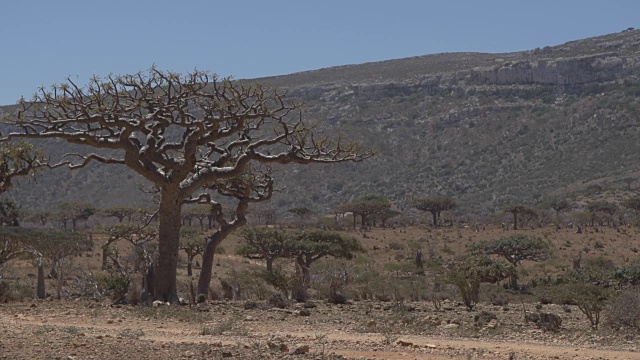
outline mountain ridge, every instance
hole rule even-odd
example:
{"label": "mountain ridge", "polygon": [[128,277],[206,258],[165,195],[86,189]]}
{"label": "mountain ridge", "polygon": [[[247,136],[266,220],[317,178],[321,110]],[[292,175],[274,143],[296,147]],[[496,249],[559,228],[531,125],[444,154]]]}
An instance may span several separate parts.
{"label": "mountain ridge", "polygon": [[[364,163],[329,166],[294,166],[277,169],[278,184],[288,189],[274,196],[273,206],[285,209],[298,205],[327,210],[339,203],[373,193],[386,196],[404,206],[411,197],[442,194],[457,198],[462,212],[495,212],[511,203],[535,204],[550,196],[570,196],[595,181],[616,185],[622,177],[637,175],[640,163],[636,155],[640,149],[634,140],[640,132],[637,119],[640,112],[640,30],[626,31],[520,52],[494,54],[465,52],[436,54],[355,65],[345,65],[272,77],[237,81],[266,83],[286,90],[291,98],[305,104],[304,115],[316,123],[321,134],[341,133],[378,149],[378,156]],[[145,198],[131,189],[141,180],[127,169],[107,170],[96,166],[91,171],[57,172],[52,183],[68,183],[76,197],[91,191],[99,203],[116,205],[118,199],[108,194],[100,194],[100,186],[85,186],[92,179],[123,186],[126,201],[138,202]],[[25,203],[45,206],[65,196],[48,194],[35,186],[18,186],[11,195]],[[47,145],[46,151],[59,155],[69,148],[65,145]],[[124,175],[126,179],[113,180],[113,176]],[[110,193],[118,189],[113,187],[103,190]]]}

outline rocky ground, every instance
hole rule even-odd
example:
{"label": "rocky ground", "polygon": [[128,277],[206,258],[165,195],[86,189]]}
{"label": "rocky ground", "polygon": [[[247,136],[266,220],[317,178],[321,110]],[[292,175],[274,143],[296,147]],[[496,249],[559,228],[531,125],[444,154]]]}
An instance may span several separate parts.
{"label": "rocky ground", "polygon": [[[455,303],[446,303],[439,312],[428,302],[402,304],[362,301],[344,305],[336,305],[319,302],[307,306],[295,305],[287,309],[272,308],[263,303],[231,302],[211,302],[199,307],[177,306],[112,306],[107,303],[79,300],[74,302],[50,301],[1,304],[0,309],[0,359],[220,359],[224,358],[245,359],[581,359],[640,359],[638,337],[628,333],[617,333],[605,327],[593,331],[577,307],[549,305],[536,309],[535,304],[525,304],[527,312],[547,312],[559,315],[563,319],[561,329],[556,332],[543,332],[533,323],[524,321],[523,304],[496,306],[480,304],[472,313]],[[484,312],[495,314],[496,318],[478,324],[473,318]]]}

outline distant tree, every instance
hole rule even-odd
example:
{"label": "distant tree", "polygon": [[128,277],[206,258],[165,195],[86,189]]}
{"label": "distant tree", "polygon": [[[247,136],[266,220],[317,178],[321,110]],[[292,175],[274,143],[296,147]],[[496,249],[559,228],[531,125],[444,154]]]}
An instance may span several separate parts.
{"label": "distant tree", "polygon": [[[197,204],[195,205],[187,206],[183,211],[183,216],[189,219],[189,226],[191,226],[191,219],[197,219],[201,229],[203,230],[205,229],[205,225],[204,221],[211,219],[211,209],[209,205],[203,204]],[[211,220],[207,226],[208,228],[212,227]]]}
{"label": "distant tree", "polygon": [[47,260],[51,268],[51,276],[56,278],[57,282],[56,292],[58,300],[61,298],[63,282],[69,267],[69,263],[73,257],[90,250],[93,245],[93,241],[83,234],[77,233],[71,233],[48,230],[25,229],[21,230],[25,245],[26,251],[32,254],[36,261],[38,270],[37,281],[37,288],[36,293],[39,298],[45,298],[45,289],[43,260]]}
{"label": "distant tree", "polygon": [[0,193],[6,192],[12,185],[13,179],[20,176],[33,175],[39,169],[47,165],[46,161],[40,151],[34,149],[33,145],[21,140],[20,141],[6,142],[0,145]]}
{"label": "distant tree", "polygon": [[282,230],[265,228],[247,228],[240,231],[240,237],[244,239],[244,244],[238,251],[239,254],[245,256],[259,256],[265,259],[266,263],[267,272],[273,273],[273,263],[276,258],[290,256],[291,252],[291,239],[292,235]]}
{"label": "distant tree", "polygon": [[375,222],[379,220],[381,223],[381,227],[386,227],[386,222],[390,219],[395,217],[401,214],[400,212],[394,210],[388,209],[378,213],[374,214],[371,216],[371,220]]}
{"label": "distant tree", "polygon": [[41,88],[30,101],[20,100],[20,109],[3,120],[15,129],[3,139],[36,138],[42,139],[57,138],[75,144],[109,150],[109,156],[91,152],[73,154],[80,161],[69,164],[72,169],[85,167],[91,162],[125,165],[159,187],[159,250],[158,281],[155,297],[165,301],[177,302],[177,266],[183,203],[195,197],[208,184],[240,177],[248,171],[253,164],[328,163],[363,160],[372,154],[357,143],[345,143],[339,137],[335,139],[320,136],[302,120],[300,105],[287,99],[284,93],[267,86],[235,82],[206,71],[196,71],[183,75],[151,68],[148,72],[103,78],[93,77],[86,86],[79,86],[70,79],[49,89]]}
{"label": "distant tree", "polygon": [[529,218],[537,218],[537,213],[532,209],[522,205],[513,205],[506,208],[505,211],[511,213],[513,216],[513,229],[516,230],[518,229],[518,216],[522,217],[525,216]]}
{"label": "distant tree", "polygon": [[626,199],[622,202],[622,206],[628,209],[638,212],[640,212],[640,197],[636,196],[631,198]]}
{"label": "distant tree", "polygon": [[[105,253],[111,258],[112,264],[120,274],[128,274],[132,272],[138,273],[142,275],[143,279],[142,283],[143,297],[151,296],[154,292],[155,278],[156,248],[156,241],[158,237],[158,231],[156,227],[152,226],[148,222],[142,225],[131,223],[121,223],[110,225],[103,227],[103,231],[108,234],[108,239],[103,248],[103,262],[105,258]],[[121,262],[117,255],[108,250],[108,246],[118,240],[126,241],[133,246],[134,260],[132,264]]]}
{"label": "distant tree", "polygon": [[554,198],[548,201],[548,207],[552,209],[556,212],[556,218],[558,217],[561,212],[569,210],[573,207],[570,201],[564,198]]}
{"label": "distant tree", "polygon": [[485,255],[473,255],[446,264],[443,282],[453,285],[458,288],[464,303],[468,310],[472,310],[479,300],[480,288],[481,283],[495,283],[504,279],[510,276],[516,271],[512,265],[493,260]]}
{"label": "distant tree", "polygon": [[30,231],[23,228],[14,226],[0,226],[0,268],[7,262],[26,253],[25,244],[25,232]]}
{"label": "distant tree", "polygon": [[135,215],[142,211],[140,208],[125,206],[121,206],[117,207],[113,207],[104,209],[97,210],[99,215],[105,217],[113,217],[117,219],[121,224],[126,218],[128,222],[132,222]]}
{"label": "distant tree", "polygon": [[20,226],[21,213],[19,207],[11,200],[4,199],[0,201],[0,226]]}
{"label": "distant tree", "polygon": [[33,223],[36,223],[43,227],[46,227],[48,223],[52,216],[52,213],[48,211],[36,210],[32,210],[27,212],[26,216],[25,221]]}
{"label": "distant tree", "polygon": [[[488,255],[497,255],[502,257],[515,267],[516,271],[519,264],[525,260],[538,262],[546,260],[550,255],[550,248],[548,243],[541,239],[520,234],[516,234],[506,238],[490,241],[484,241],[470,248],[472,252]],[[517,289],[517,273],[515,270],[511,276],[511,283],[510,285],[512,289]]]}
{"label": "distant tree", "polygon": [[[77,230],[77,223],[81,220],[86,221],[90,217],[96,213],[96,209],[93,204],[85,202],[66,202],[58,205],[57,208],[60,213],[63,214],[64,218],[70,220],[72,224],[72,229],[75,233]],[[64,223],[66,228],[66,220]]]}
{"label": "distant tree", "polygon": [[301,219],[307,219],[313,214],[312,210],[306,207],[296,207],[287,210],[288,212],[293,214],[300,218]]}
{"label": "distant tree", "polygon": [[631,187],[633,183],[637,180],[636,178],[628,177],[621,180],[627,185],[627,190],[631,190]]}
{"label": "distant tree", "polygon": [[370,195],[351,202],[346,203],[338,206],[338,212],[344,213],[349,212],[353,213],[354,218],[353,221],[353,228],[356,229],[356,217],[361,216],[361,226],[366,227],[368,216],[385,212],[392,206],[389,200],[381,196]]}
{"label": "distant tree", "polygon": [[604,201],[599,201],[595,202],[587,203],[587,209],[591,214],[591,226],[595,226],[595,221],[598,213],[602,213],[608,215],[610,219],[610,217],[618,210],[618,206],[616,204]]}
{"label": "distant tree", "polygon": [[433,226],[438,226],[438,221],[440,217],[442,211],[447,211],[452,209],[456,207],[455,201],[449,197],[439,196],[440,197],[435,197],[417,198],[413,200],[413,205],[416,209],[427,212],[431,212],[433,219]]}
{"label": "distant tree", "polygon": [[191,227],[181,227],[180,244],[180,249],[186,253],[187,257],[187,275],[192,276],[193,261],[196,256],[202,254],[204,250],[205,240],[206,235],[202,229],[202,228],[199,229]]}
{"label": "distant tree", "polygon": [[346,237],[338,233],[319,230],[313,230],[302,232],[293,236],[289,251],[294,258],[302,273],[302,279],[303,291],[309,288],[311,277],[311,267],[314,262],[324,257],[329,256],[339,258],[351,259],[354,255],[354,253],[365,252],[365,250],[357,239],[350,237]]}
{"label": "distant tree", "polygon": [[251,214],[255,215],[258,224],[269,225],[273,225],[277,222],[278,216],[278,209],[271,206],[261,206],[263,207],[258,207],[252,210]]}

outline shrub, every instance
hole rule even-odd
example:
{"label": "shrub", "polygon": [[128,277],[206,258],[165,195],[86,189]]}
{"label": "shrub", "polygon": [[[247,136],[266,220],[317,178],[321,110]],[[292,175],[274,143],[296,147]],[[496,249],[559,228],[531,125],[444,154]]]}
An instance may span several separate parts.
{"label": "shrub", "polygon": [[486,311],[482,311],[474,316],[474,322],[475,326],[483,326],[487,324],[492,320],[497,320],[497,315],[494,313]]}
{"label": "shrub", "polygon": [[605,308],[605,314],[606,324],[614,328],[629,328],[637,331],[640,330],[640,291],[637,289],[631,289],[623,292],[609,303]]}
{"label": "shrub", "polygon": [[114,304],[126,303],[127,295],[131,281],[130,277],[128,275],[110,274],[105,276],[97,278],[98,285],[99,289],[109,293],[111,299]]}
{"label": "shrub", "polygon": [[600,322],[600,315],[609,296],[609,290],[592,284],[582,283],[570,283],[552,287],[548,289],[549,293],[558,300],[557,303],[576,305],[580,310],[590,321],[592,328],[597,329]]}
{"label": "shrub", "polygon": [[275,293],[271,295],[271,296],[268,300],[268,304],[274,307],[282,309],[287,308],[289,305],[289,300],[281,294],[279,293]]}
{"label": "shrub", "polygon": [[5,303],[13,300],[13,296],[10,285],[5,281],[0,281],[0,302],[1,302]]}
{"label": "shrub", "polygon": [[525,321],[531,322],[535,323],[537,327],[544,331],[556,331],[560,330],[562,323],[562,319],[558,316],[554,314],[546,313],[530,313],[525,315]]}

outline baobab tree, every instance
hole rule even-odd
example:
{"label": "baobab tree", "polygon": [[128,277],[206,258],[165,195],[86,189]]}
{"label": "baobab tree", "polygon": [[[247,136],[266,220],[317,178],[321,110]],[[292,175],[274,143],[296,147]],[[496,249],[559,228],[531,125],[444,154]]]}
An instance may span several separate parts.
{"label": "baobab tree", "polygon": [[391,206],[389,200],[381,196],[370,195],[338,206],[336,211],[344,214],[350,211],[353,215],[353,228],[356,229],[356,217],[361,216],[361,225],[363,229],[367,224],[367,218],[371,215],[382,213],[387,211]]}
{"label": "baobab tree", "polygon": [[513,230],[518,230],[518,216],[520,215],[525,216],[531,218],[537,218],[537,213],[532,209],[522,205],[513,205],[506,208],[505,211],[511,213],[513,216]]}
{"label": "baobab tree", "polygon": [[[551,249],[548,243],[539,238],[519,234],[508,237],[491,241],[483,241],[471,248],[472,252],[480,254],[501,256],[517,269],[519,264],[525,260],[534,261],[538,262],[547,260],[551,254]],[[518,289],[517,276],[517,270],[511,274],[511,289]]]}
{"label": "baobab tree", "polygon": [[159,187],[158,221],[159,225],[159,255],[155,299],[177,302],[176,278],[183,202],[200,197],[196,193],[209,184],[240,177],[250,169],[250,164],[327,163],[363,160],[372,154],[357,143],[344,143],[341,138],[320,137],[303,121],[299,104],[289,101],[282,92],[267,86],[241,84],[205,71],[194,71],[184,75],[152,68],[147,72],[120,76],[94,77],[83,88],[68,78],[66,83],[55,85],[49,90],[41,88],[29,102],[20,100],[21,109],[4,120],[17,130],[4,137],[5,141],[17,138],[59,138],[71,143],[110,151],[108,156],[101,153],[68,154],[64,162],[72,169],[82,168],[92,162],[125,165]]}
{"label": "baobab tree", "polygon": [[447,211],[452,209],[456,207],[456,204],[454,200],[448,197],[440,196],[436,197],[418,198],[413,200],[413,206],[417,209],[423,211],[429,212],[432,214],[433,222],[433,226],[437,226],[442,211]]}

